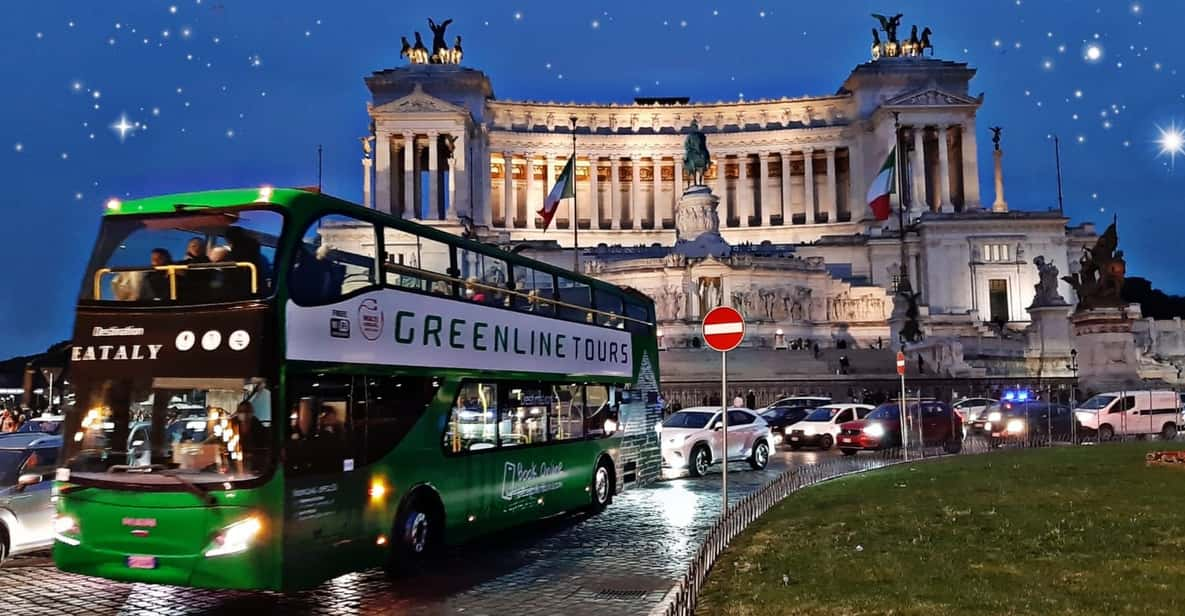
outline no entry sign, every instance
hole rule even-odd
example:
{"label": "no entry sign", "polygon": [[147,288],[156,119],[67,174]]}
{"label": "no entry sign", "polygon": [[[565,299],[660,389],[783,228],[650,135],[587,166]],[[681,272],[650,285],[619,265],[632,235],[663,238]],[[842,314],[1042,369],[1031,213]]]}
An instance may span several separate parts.
{"label": "no entry sign", "polygon": [[716,351],[725,352],[735,349],[744,340],[745,326],[742,315],[733,308],[721,306],[713,309],[704,317],[702,326],[704,339],[708,346]]}

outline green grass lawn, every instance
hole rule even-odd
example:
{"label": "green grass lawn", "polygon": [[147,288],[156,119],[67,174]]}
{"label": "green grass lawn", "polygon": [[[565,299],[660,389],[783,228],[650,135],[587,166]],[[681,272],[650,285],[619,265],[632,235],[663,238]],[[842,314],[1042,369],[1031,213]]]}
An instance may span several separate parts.
{"label": "green grass lawn", "polygon": [[1010,451],[895,467],[834,481],[793,494],[738,537],[713,568],[696,613],[701,615],[766,616],[773,614],[847,615],[863,614],[942,615],[973,614],[1092,614],[1185,615],[1185,469],[1145,467],[1144,454],[1153,449],[1185,449],[1155,442],[1103,446]]}

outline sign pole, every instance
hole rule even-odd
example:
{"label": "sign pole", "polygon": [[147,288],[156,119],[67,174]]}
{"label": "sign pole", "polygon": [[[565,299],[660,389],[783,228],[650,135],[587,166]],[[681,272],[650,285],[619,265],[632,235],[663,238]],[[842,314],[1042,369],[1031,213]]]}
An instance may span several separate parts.
{"label": "sign pole", "polygon": [[721,417],[720,428],[722,432],[721,440],[722,474],[722,516],[727,515],[729,509],[728,494],[728,416],[729,406],[727,383],[727,352],[738,347],[744,338],[745,325],[743,316],[732,307],[720,306],[709,311],[703,318],[702,326],[703,338],[708,347],[721,353]]}
{"label": "sign pole", "polygon": [[722,388],[721,392],[722,398],[722,420],[723,424],[722,437],[723,460],[722,473],[722,516],[727,514],[729,505],[728,500],[728,412],[729,405],[727,398],[727,352],[721,351],[721,357],[722,375],[721,384]]}
{"label": "sign pole", "polygon": [[896,367],[900,378],[901,388],[901,392],[899,410],[900,433],[904,459],[908,460],[908,443],[909,433],[907,425],[907,405],[905,377],[906,367],[904,353],[899,351],[896,358]]}

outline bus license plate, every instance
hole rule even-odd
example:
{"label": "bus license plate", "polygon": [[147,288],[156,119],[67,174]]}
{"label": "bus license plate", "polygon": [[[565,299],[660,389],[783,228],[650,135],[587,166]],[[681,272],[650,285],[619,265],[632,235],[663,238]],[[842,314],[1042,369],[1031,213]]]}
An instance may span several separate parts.
{"label": "bus license plate", "polygon": [[127,567],[133,569],[155,569],[157,565],[155,556],[127,556]]}

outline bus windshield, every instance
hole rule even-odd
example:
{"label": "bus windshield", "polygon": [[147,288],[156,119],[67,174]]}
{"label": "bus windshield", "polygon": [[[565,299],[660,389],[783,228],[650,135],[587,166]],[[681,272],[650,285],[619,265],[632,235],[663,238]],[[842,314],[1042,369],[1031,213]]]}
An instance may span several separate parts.
{"label": "bus windshield", "polygon": [[88,383],[77,383],[76,405],[68,409],[64,434],[63,465],[71,470],[71,477],[124,483],[157,482],[146,477],[155,473],[180,475],[192,482],[225,482],[257,478],[269,474],[273,461],[271,392],[264,379],[144,377],[103,379]]}
{"label": "bus windshield", "polygon": [[108,216],[103,219],[98,240],[83,281],[80,299],[86,301],[186,304],[206,304],[270,296],[274,286],[275,251],[283,224],[283,215],[276,211],[264,209],[221,209],[162,216]]}

